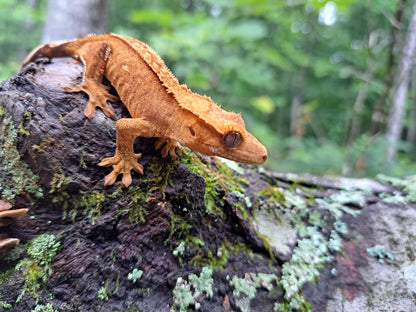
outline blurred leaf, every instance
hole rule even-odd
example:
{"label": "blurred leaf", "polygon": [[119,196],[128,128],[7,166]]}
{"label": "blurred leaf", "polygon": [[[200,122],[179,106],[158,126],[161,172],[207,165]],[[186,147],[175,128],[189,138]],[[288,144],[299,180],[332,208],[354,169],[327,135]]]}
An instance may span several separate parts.
{"label": "blurred leaf", "polygon": [[172,13],[171,11],[163,10],[159,11],[149,10],[142,10],[138,11],[135,11],[131,12],[130,17],[133,22],[138,23],[156,23],[165,28],[169,27],[171,24],[173,17]]}
{"label": "blurred leaf", "polygon": [[257,97],[252,100],[252,104],[254,108],[265,114],[269,114],[273,112],[275,108],[275,106],[272,99],[270,97],[266,96],[260,96],[258,97]]}
{"label": "blurred leaf", "polygon": [[268,35],[268,31],[266,26],[262,21],[253,19],[248,19],[250,20],[245,20],[234,23],[229,26],[228,32],[228,36],[236,40],[245,40],[250,41],[262,39]]}
{"label": "blurred leaf", "polygon": [[193,87],[206,90],[207,88],[208,90],[209,84],[208,77],[205,76],[202,72],[198,71],[194,71],[189,75],[188,79],[193,82],[192,83]]}

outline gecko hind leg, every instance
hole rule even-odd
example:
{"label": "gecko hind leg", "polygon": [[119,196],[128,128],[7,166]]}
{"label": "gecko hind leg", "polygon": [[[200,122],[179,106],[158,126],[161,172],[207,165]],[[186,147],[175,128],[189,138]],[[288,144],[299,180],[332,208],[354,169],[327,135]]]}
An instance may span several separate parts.
{"label": "gecko hind leg", "polygon": [[97,46],[86,45],[84,49],[77,50],[75,59],[82,62],[85,67],[84,78],[83,83],[74,87],[63,87],[64,90],[68,92],[77,92],[84,91],[89,97],[89,101],[84,112],[85,116],[90,119],[94,117],[96,107],[101,108],[105,115],[114,119],[114,110],[108,105],[107,101],[117,102],[120,99],[118,97],[109,93],[110,86],[106,86],[102,84],[102,81],[106,66],[107,61],[111,54],[112,49],[111,44],[105,42],[103,43],[97,43]]}
{"label": "gecko hind leg", "polygon": [[82,91],[86,93],[89,97],[89,101],[84,111],[84,115],[89,119],[93,118],[95,114],[96,107],[99,107],[104,113],[107,117],[114,118],[114,112],[112,108],[108,105],[107,101],[116,102],[120,99],[118,97],[109,93],[110,86],[101,85],[97,85],[96,83],[86,79],[83,84],[72,87],[63,87],[64,90],[68,92],[78,92]]}

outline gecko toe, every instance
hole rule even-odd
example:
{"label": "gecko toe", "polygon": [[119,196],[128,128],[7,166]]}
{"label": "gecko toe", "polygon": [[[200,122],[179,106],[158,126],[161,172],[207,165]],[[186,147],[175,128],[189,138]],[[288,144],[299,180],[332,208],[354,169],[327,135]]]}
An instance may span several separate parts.
{"label": "gecko toe", "polygon": [[132,178],[130,174],[131,173],[124,173],[122,178],[122,182],[125,187],[128,187],[132,182]]}
{"label": "gecko toe", "polygon": [[115,164],[113,163],[115,163],[113,159],[115,157],[109,157],[111,158],[106,158],[102,159],[102,161],[97,165],[107,167],[113,165]]}
{"label": "gecko toe", "polygon": [[114,171],[113,171],[105,177],[104,185],[106,186],[111,185],[114,183],[118,175],[119,174]]}
{"label": "gecko toe", "polygon": [[133,165],[133,169],[138,173],[143,174],[143,166],[141,164],[137,163]]}
{"label": "gecko toe", "polygon": [[105,115],[110,118],[114,119],[114,112],[112,108],[106,104],[107,105],[100,106]]}
{"label": "gecko toe", "polygon": [[84,115],[89,119],[92,119],[95,115],[95,107],[93,106],[87,105],[84,111]]}

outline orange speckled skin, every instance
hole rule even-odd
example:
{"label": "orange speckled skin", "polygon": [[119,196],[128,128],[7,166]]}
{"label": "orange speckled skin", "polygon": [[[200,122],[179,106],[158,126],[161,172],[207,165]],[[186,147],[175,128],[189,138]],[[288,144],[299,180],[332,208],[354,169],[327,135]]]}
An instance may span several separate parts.
{"label": "orange speckled skin", "polygon": [[132,117],[118,120],[116,124],[117,138],[117,147],[114,157],[103,159],[99,165],[106,166],[113,166],[113,170],[105,179],[105,186],[114,183],[119,173],[123,175],[122,182],[127,187],[131,182],[131,168],[142,174],[143,167],[136,161],[142,156],[133,152],[133,144],[136,137],[159,137],[154,147],[162,149],[162,156],[176,157],[175,150],[179,142],[195,151],[212,156],[218,156],[241,162],[253,164],[262,164],[267,158],[266,148],[252,135],[246,130],[244,122],[240,115],[223,110],[208,97],[195,94],[184,85],[180,85],[163,61],[151,48],[136,39],[114,34],[91,36],[68,42],[44,45],[33,50],[24,61],[22,67],[40,57],[56,57],[69,56],[85,64],[85,70],[83,83],[73,88],[65,87],[68,92],[86,92],[90,98],[85,110],[85,115],[89,118],[93,118],[96,107],[100,107],[106,115],[113,118],[114,114],[106,100],[114,101],[118,98],[108,93],[108,88],[101,83],[103,75],[111,82]]}

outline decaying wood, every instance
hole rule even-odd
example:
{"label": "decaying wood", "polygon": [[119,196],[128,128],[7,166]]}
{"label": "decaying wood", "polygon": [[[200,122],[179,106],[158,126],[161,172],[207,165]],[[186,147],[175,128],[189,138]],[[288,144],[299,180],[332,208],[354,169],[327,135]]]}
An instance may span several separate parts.
{"label": "decaying wood", "polygon": [[[230,165],[236,172],[216,158],[204,157],[186,150],[176,161],[163,159],[153,147],[155,139],[138,139],[134,151],[143,153],[144,175],[134,175],[132,184],[128,189],[119,184],[104,188],[103,181],[107,169],[97,166],[101,158],[112,154],[115,147],[115,122],[100,111],[89,121],[82,112],[88,98],[82,94],[69,94],[61,90],[62,86],[78,84],[83,66],[67,60],[50,63],[44,59],[0,85],[0,127],[4,144],[9,137],[20,157],[27,175],[15,196],[10,195],[15,172],[5,165],[8,156],[0,153],[0,194],[11,198],[14,209],[29,207],[29,212],[14,224],[3,227],[1,231],[21,240],[21,244],[0,257],[0,303],[11,306],[5,311],[31,311],[37,306],[49,304],[58,311],[181,311],[180,291],[190,294],[193,303],[182,310],[194,311],[199,304],[199,311],[272,311],[279,308],[290,312],[288,304],[300,295],[312,304],[312,311],[366,311],[380,311],[393,301],[398,310],[410,311],[413,306],[415,249],[413,239],[416,234],[415,205],[405,198],[407,192],[374,180],[272,173],[264,168]],[[41,260],[30,247],[39,236],[46,233],[53,235],[56,243],[47,249],[56,252],[48,262],[46,253]],[[304,275],[320,273],[315,284],[297,280],[290,284],[290,268],[306,262],[311,254],[319,259],[304,266]],[[212,281],[205,279],[213,289],[197,292],[195,278],[203,278],[204,268],[212,269]],[[44,273],[37,280],[35,292],[26,282],[29,278],[28,263]],[[367,248],[382,244],[387,252],[374,259],[368,252]],[[339,234],[341,251],[329,250],[331,236]],[[129,114],[121,104],[113,105],[116,119]],[[37,176],[33,182],[43,193],[23,183],[32,179],[27,168]],[[320,253],[325,249],[328,260],[319,260]],[[296,283],[300,283],[298,291],[290,293]],[[9,135],[13,124],[17,136]],[[302,253],[306,245],[313,248]],[[247,287],[247,292],[243,291],[239,283]],[[384,255],[393,254],[393,260]]]}

